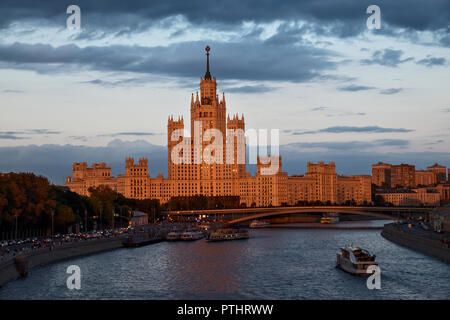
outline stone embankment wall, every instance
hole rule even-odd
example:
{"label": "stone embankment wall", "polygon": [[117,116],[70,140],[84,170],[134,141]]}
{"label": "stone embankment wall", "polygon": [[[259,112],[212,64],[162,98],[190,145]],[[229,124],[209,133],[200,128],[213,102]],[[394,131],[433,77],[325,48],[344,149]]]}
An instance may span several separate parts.
{"label": "stone embankment wall", "polygon": [[417,235],[412,232],[407,232],[397,229],[394,224],[386,224],[383,229],[381,235],[385,238],[395,243],[409,248],[431,256],[435,257],[449,264],[450,264],[450,249],[443,244],[442,242]]}
{"label": "stone embankment wall", "polygon": [[[37,249],[33,251],[21,254],[24,259],[20,262],[25,264],[25,269],[30,269],[36,266],[48,264],[62,260],[101,252],[119,248],[122,247],[122,237],[114,238],[92,240],[69,243],[59,246],[55,246],[52,251],[48,248]],[[20,275],[14,259],[13,259],[0,263],[0,287],[11,281],[21,276]]]}

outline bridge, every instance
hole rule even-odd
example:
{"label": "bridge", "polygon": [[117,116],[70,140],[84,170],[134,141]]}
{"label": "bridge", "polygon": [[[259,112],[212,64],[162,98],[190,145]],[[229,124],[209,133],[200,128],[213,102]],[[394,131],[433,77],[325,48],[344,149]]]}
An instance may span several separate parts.
{"label": "bridge", "polygon": [[297,214],[320,213],[335,213],[361,215],[385,219],[402,219],[417,215],[427,215],[435,208],[427,207],[416,208],[412,207],[369,207],[347,206],[303,206],[299,207],[281,207],[259,208],[222,209],[208,210],[195,210],[173,211],[167,212],[169,216],[173,218],[202,216],[200,217],[209,217],[214,216],[214,219],[226,222],[226,224],[231,225],[247,222],[258,219],[270,218],[279,216]]}

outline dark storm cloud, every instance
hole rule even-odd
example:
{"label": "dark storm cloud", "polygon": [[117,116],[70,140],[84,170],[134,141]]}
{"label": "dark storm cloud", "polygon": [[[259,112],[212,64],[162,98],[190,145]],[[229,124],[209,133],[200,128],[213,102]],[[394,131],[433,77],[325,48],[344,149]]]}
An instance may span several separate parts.
{"label": "dark storm cloud", "polygon": [[354,84],[350,85],[341,87],[338,88],[339,91],[347,91],[351,92],[362,91],[370,90],[374,89],[374,87],[359,85],[355,85]]}
{"label": "dark storm cloud", "polygon": [[387,49],[382,50],[384,51],[378,50],[374,52],[371,59],[361,59],[361,63],[365,65],[371,65],[375,64],[390,67],[396,67],[400,64],[413,60],[415,60],[411,57],[407,57],[409,58],[402,59],[403,51],[401,50]]}
{"label": "dark storm cloud", "polygon": [[[366,9],[369,5],[373,4],[373,0],[319,0],[286,0],[281,3],[275,0],[270,1],[250,0],[245,1],[237,0],[217,0],[212,3],[206,0],[196,1],[173,0],[169,2],[165,0],[152,1],[144,0],[125,1],[119,0],[79,0],[75,3],[80,6],[85,27],[108,29],[126,33],[143,30],[150,24],[161,19],[178,15],[184,16],[187,20],[195,24],[203,24],[211,26],[217,25],[239,25],[244,21],[267,22],[278,20],[304,20],[312,22],[320,32],[333,34],[344,37],[354,35],[365,30]],[[376,4],[381,7],[382,21],[391,26],[416,30],[436,30],[446,28],[450,19],[450,3],[446,0],[436,0],[429,2],[418,0],[379,0]],[[6,26],[13,22],[35,19],[40,19],[64,27],[67,16],[65,10],[73,2],[68,0],[58,1],[34,0],[1,0],[0,5],[0,26]]]}
{"label": "dark storm cloud", "polygon": [[387,128],[376,126],[365,126],[361,127],[351,126],[334,126],[318,130],[310,131],[293,131],[291,135],[305,135],[309,134],[328,133],[336,133],[334,134],[343,133],[400,133],[411,132],[415,130],[400,128]]}
{"label": "dark storm cloud", "polygon": [[[49,72],[67,72],[69,65],[103,71],[116,71],[155,74],[177,77],[197,78],[203,75],[199,70],[205,70],[204,42],[184,42],[165,47],[126,46],[122,45],[79,47],[73,44],[56,47],[46,44],[34,44],[16,43],[8,45],[0,44],[0,67],[35,70],[42,73]],[[325,70],[332,70],[336,68],[336,63],[330,60],[337,55],[332,51],[299,44],[294,46],[286,45],[273,45],[263,41],[255,40],[246,42],[216,43],[208,43],[211,47],[211,70],[213,75],[225,80],[231,79],[250,80],[276,80],[298,82],[302,82],[320,78]],[[102,84],[102,80],[93,80],[93,84]]]}
{"label": "dark storm cloud", "polygon": [[442,57],[438,58],[432,57],[427,57],[427,58],[417,61],[417,64],[421,64],[426,66],[427,67],[440,66],[445,65],[446,59]]}
{"label": "dark storm cloud", "polygon": [[390,89],[386,89],[380,90],[380,94],[389,95],[396,94],[404,90],[401,88],[388,88]]}

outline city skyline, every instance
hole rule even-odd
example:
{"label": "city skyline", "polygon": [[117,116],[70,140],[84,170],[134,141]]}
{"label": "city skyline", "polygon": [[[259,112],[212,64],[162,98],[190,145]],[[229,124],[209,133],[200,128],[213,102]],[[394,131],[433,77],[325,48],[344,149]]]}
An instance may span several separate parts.
{"label": "city skyline", "polygon": [[[128,318],[142,303],[146,314],[165,314],[169,318],[213,318],[252,316],[283,318],[310,311],[335,315],[349,307],[363,316],[373,309],[367,302],[405,300],[424,310],[423,300],[448,300],[450,291],[450,31],[450,0],[262,0],[95,0],[60,1],[44,0],[1,0],[0,11],[0,300],[5,300],[5,311],[33,300],[30,310],[50,312],[62,301],[86,311],[85,301],[102,315],[123,311]],[[434,302],[427,310],[446,310]],[[347,301],[346,306],[337,309],[335,301]]]}
{"label": "city skyline", "polygon": [[[166,12],[156,2],[152,9],[139,1],[119,12],[115,6],[108,8],[81,1],[82,31],[65,30],[66,11],[52,4],[21,16],[13,14],[23,9],[21,4],[2,4],[5,15],[0,42],[0,66],[3,76],[0,80],[2,105],[8,108],[6,116],[1,118],[0,147],[10,147],[47,144],[66,145],[104,146],[115,138],[130,141],[141,139],[160,146],[164,144],[164,123],[166,115],[159,112],[159,106],[168,104],[175,114],[185,114],[186,92],[195,88],[201,64],[196,57],[207,43],[216,49],[214,74],[223,80],[218,91],[227,91],[232,113],[255,114],[248,127],[280,128],[282,145],[295,144],[300,152],[334,152],[333,143],[342,149],[354,150],[356,146],[366,152],[448,152],[450,145],[448,125],[450,107],[445,87],[449,79],[448,64],[448,36],[445,32],[445,1],[435,1],[427,6],[427,15],[420,10],[412,10],[409,19],[403,19],[388,2],[381,1],[382,30],[366,30],[366,5],[323,1],[316,9],[300,2],[296,11],[286,12],[273,4],[274,17],[251,11],[235,17],[219,14],[201,5],[192,13],[174,2]],[[282,110],[273,122],[272,107],[282,105]],[[121,24],[108,23],[109,19],[120,17]],[[125,18],[127,13],[136,19]]]}
{"label": "city skyline", "polygon": [[[367,205],[375,202],[372,187],[396,188],[429,187],[447,183],[447,167],[436,164],[427,167],[427,171],[416,171],[414,165],[403,164],[393,165],[380,162],[372,166],[372,175],[337,175],[335,162],[307,162],[307,172],[303,175],[290,175],[282,170],[283,156],[277,148],[274,153],[272,146],[261,152],[267,142],[261,141],[256,132],[248,135],[244,117],[237,114],[230,117],[225,93],[219,94],[216,89],[219,82],[211,73],[210,62],[210,46],[205,46],[206,59],[204,76],[200,78],[199,90],[191,94],[190,115],[186,120],[181,116],[168,115],[167,124],[167,165],[168,169],[166,178],[161,172],[153,172],[156,177],[150,175],[151,158],[142,157],[137,161],[131,157],[126,158],[125,173],[114,177],[111,173],[111,168],[104,161],[88,166],[87,162],[73,162],[73,176],[68,176],[65,184],[71,191],[83,196],[89,196],[92,188],[106,186],[128,198],[139,199],[157,199],[162,205],[174,198],[188,198],[200,195],[210,197],[236,197],[240,207],[258,207],[295,205],[299,203],[319,203]],[[443,185],[432,190],[423,188],[408,192],[403,191],[380,193],[380,196],[390,203],[415,205],[420,204],[434,206],[448,200],[450,187]],[[257,154],[247,151],[247,145],[257,140]],[[247,163],[256,164],[256,171],[254,175],[247,171]],[[185,129],[190,122],[191,133]],[[277,139],[270,138],[271,143],[278,143]]]}

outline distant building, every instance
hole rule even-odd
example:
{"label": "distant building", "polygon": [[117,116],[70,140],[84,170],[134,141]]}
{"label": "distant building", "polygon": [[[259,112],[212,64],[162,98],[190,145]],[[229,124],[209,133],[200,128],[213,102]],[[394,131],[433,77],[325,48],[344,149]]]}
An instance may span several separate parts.
{"label": "distant building", "polygon": [[441,184],[432,189],[437,191],[440,195],[440,199],[443,201],[448,202],[450,201],[450,184]]}
{"label": "distant building", "polygon": [[379,187],[395,188],[400,187],[408,188],[416,185],[415,176],[415,166],[413,165],[405,164],[395,165],[379,162],[379,163],[372,165],[372,183]]}
{"label": "distant building", "polygon": [[[338,178],[334,162],[328,164],[308,162],[305,177],[290,177],[282,171],[281,157],[271,157],[270,162],[258,156],[256,176],[246,172],[245,155],[245,142],[240,152],[238,148],[238,143],[234,143],[234,152],[228,149],[225,143],[217,154],[222,163],[211,163],[206,161],[215,155],[215,150],[205,157],[209,142],[204,140],[196,149],[194,138],[196,134],[193,122],[200,123],[202,130],[213,129],[221,133],[224,143],[229,139],[236,142],[238,137],[230,135],[230,131],[237,132],[245,132],[244,116],[227,116],[225,94],[218,96],[216,79],[211,76],[209,65],[209,47],[207,47],[207,64],[205,76],[200,79],[200,93],[191,94],[190,109],[191,137],[180,136],[178,141],[171,138],[174,133],[184,132],[184,118],[169,116],[167,126],[168,142],[168,179],[159,174],[155,179],[150,177],[147,158],[141,158],[137,164],[133,158],[126,158],[125,174],[111,177],[111,168],[104,163],[93,164],[91,169],[85,162],[73,164],[73,177],[67,177],[66,184],[72,191],[87,196],[91,187],[106,185],[128,198],[141,199],[157,199],[162,203],[166,203],[173,197],[191,197],[199,195],[210,197],[239,197],[240,205],[244,207],[263,206],[280,206],[286,204],[294,204],[300,201],[330,203],[342,203],[353,200],[358,204],[371,201],[371,185],[369,176],[359,176]],[[177,153],[179,157],[183,157],[190,161],[180,163],[171,158],[176,156],[180,142],[191,144]],[[200,152],[203,156],[199,164],[195,160]],[[272,173],[271,166],[275,161],[277,170]],[[238,156],[245,161],[238,161]]]}
{"label": "distant building", "polygon": [[371,189],[371,175],[356,175],[354,176],[339,176],[337,181],[338,187],[337,204],[344,204],[348,202],[357,204],[370,203],[372,202],[371,197],[372,196]]}
{"label": "distant building", "polygon": [[112,189],[116,191],[118,190],[117,182],[115,178],[111,177],[111,167],[107,167],[105,163],[94,163],[90,169],[85,161],[80,163],[73,163],[73,178],[69,176],[66,180],[66,186],[70,188],[71,191],[77,193],[81,195],[89,195],[89,188],[93,187],[97,187],[101,185],[109,186]]}
{"label": "distant building", "polygon": [[323,203],[342,204],[349,202],[359,205],[366,203],[371,203],[371,177],[367,175],[345,176],[337,176],[335,169],[335,163],[331,162],[327,164],[323,162],[313,163],[308,161],[307,168],[307,173],[303,176],[290,176],[287,178],[288,200],[288,204],[293,205],[299,202],[314,202],[319,201]]}
{"label": "distant building", "polygon": [[131,220],[133,229],[135,227],[146,225],[148,224],[148,214],[145,213],[140,211],[134,211]]}
{"label": "distant building", "polygon": [[435,172],[431,171],[430,171],[419,170],[415,171],[415,185],[418,186],[428,186],[435,185],[437,182],[437,176]]}
{"label": "distant building", "polygon": [[427,171],[433,172],[436,174],[438,183],[445,182],[447,181],[447,168],[436,163],[432,166],[427,167]]}
{"label": "distant building", "polygon": [[415,186],[415,166],[413,165],[405,164],[401,164],[399,165],[392,165],[391,170],[391,188],[395,188],[399,186],[409,188],[407,187],[411,187]]}
{"label": "distant building", "polygon": [[409,190],[411,189],[400,189],[378,190],[377,191],[376,195],[381,196],[386,203],[390,203],[396,206],[440,206],[440,197],[439,192],[431,189],[423,188]]}
{"label": "distant building", "polygon": [[379,163],[372,165],[372,183],[379,187],[390,187],[391,185],[391,169],[392,165],[390,164],[379,162]]}

